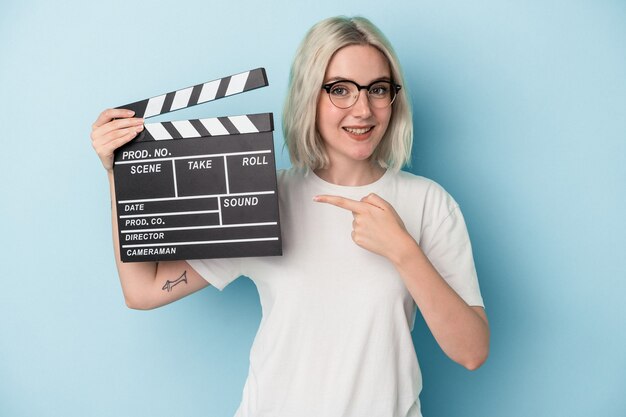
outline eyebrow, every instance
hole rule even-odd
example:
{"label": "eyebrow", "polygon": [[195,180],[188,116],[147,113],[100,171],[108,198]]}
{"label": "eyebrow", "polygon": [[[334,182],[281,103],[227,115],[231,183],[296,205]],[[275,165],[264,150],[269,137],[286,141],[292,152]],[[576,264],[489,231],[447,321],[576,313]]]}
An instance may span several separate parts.
{"label": "eyebrow", "polygon": [[[355,82],[355,81],[347,77],[336,76],[331,78],[326,81],[324,81],[324,84],[326,84],[338,81],[348,81]],[[387,76],[383,76],[383,77],[376,78],[367,84],[369,84],[380,81],[384,81],[391,82],[391,78]]]}

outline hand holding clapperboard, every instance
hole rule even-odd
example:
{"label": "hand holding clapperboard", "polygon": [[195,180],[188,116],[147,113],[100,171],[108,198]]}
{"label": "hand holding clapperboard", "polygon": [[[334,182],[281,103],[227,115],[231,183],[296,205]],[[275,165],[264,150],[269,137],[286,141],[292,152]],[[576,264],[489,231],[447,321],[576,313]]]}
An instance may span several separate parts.
{"label": "hand holding clapperboard", "polygon": [[[258,114],[145,124],[145,129],[133,140],[115,151],[114,174],[121,259],[123,262],[282,255],[273,138],[273,119],[271,113]],[[268,82],[263,67],[226,77],[118,107],[135,111],[135,117],[147,118],[266,86]]]}

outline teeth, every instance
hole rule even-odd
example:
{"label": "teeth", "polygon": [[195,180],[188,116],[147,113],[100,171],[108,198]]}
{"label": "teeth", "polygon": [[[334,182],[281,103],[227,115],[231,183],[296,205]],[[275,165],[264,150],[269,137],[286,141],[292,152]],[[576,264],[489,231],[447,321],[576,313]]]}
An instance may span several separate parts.
{"label": "teeth", "polygon": [[349,128],[345,127],[344,129],[348,132],[354,134],[360,135],[365,133],[371,130],[372,128],[373,127],[357,129],[353,128]]}

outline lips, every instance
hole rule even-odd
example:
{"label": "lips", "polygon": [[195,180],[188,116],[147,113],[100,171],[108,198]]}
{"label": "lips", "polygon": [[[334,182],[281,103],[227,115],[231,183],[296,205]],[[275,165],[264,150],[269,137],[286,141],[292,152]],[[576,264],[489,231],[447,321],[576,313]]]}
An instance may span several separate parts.
{"label": "lips", "polygon": [[369,132],[373,129],[373,125],[368,127],[359,128],[349,127],[343,127],[344,130],[350,134],[360,136],[358,135],[363,135]]}

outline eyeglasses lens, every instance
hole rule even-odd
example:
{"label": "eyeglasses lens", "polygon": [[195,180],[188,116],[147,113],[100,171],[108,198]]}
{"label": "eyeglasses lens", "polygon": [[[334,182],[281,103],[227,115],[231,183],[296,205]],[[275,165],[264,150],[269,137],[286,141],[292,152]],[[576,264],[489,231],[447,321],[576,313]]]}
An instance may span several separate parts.
{"label": "eyeglasses lens", "polygon": [[[360,91],[359,87],[351,82],[346,81],[333,84],[328,92],[331,101],[336,107],[343,108],[348,108],[354,105],[358,99]],[[394,100],[396,95],[395,89],[391,82],[381,81],[374,84],[370,85],[367,94],[370,104],[376,108],[384,108],[390,106]],[[360,89],[366,89],[362,87]]]}

